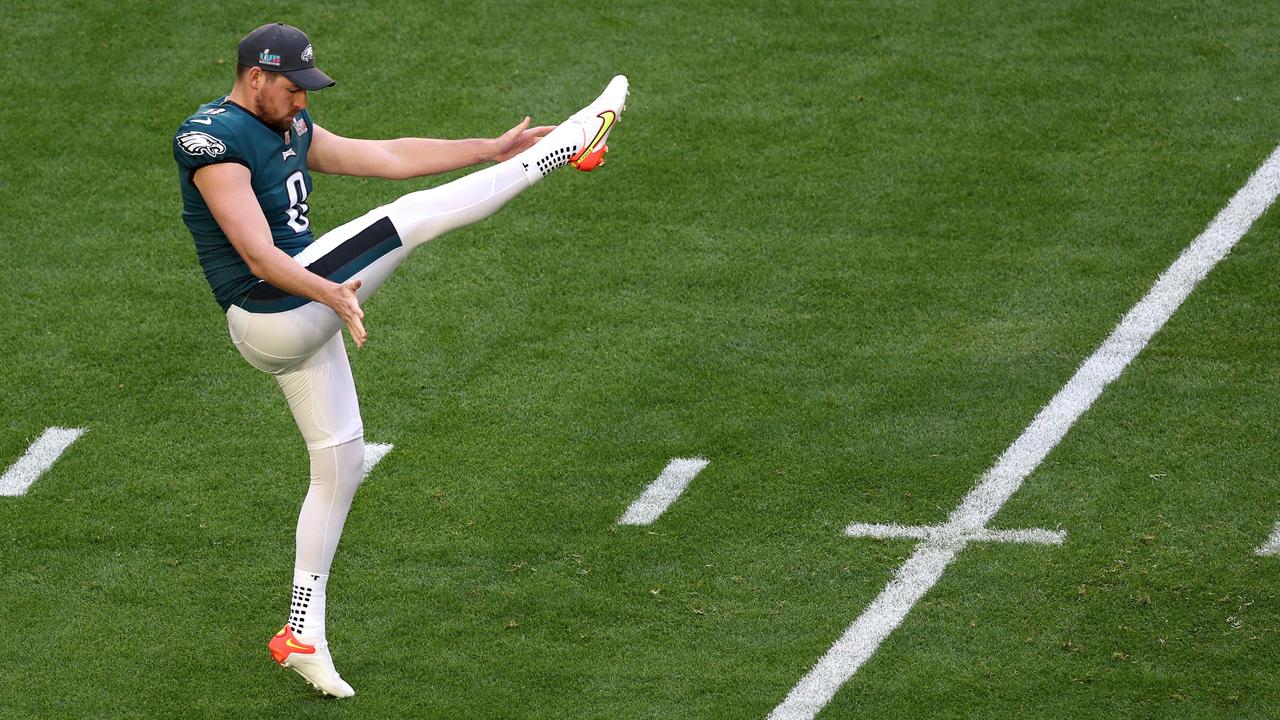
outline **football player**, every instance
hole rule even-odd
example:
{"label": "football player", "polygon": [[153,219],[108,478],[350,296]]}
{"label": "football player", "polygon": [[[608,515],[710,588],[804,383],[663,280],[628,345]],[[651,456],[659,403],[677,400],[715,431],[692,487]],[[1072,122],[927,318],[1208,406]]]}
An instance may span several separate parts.
{"label": "football player", "polygon": [[[628,88],[626,77],[615,77],[598,99],[558,126],[530,127],[528,117],[498,138],[457,140],[410,138],[375,141],[343,137],[315,124],[308,110],[308,94],[335,84],[315,63],[313,46],[302,30],[276,22],[255,29],[239,42],[236,77],[231,93],[203,105],[180,125],[172,141],[183,201],[183,219],[194,239],[197,257],[218,303],[226,314],[231,341],[250,364],[276,377],[309,450],[311,483],[298,516],[291,606],[285,626],[268,642],[271,656],[328,695],[347,698],[355,692],[335,671],[325,634],[326,585],[331,564],[354,493],[362,479],[364,441],[357,396],[341,334],[344,325],[358,347],[367,341],[361,305],[418,246],[449,231],[486,218],[531,185],[565,164],[589,171],[603,162],[607,139],[623,111]],[[408,194],[315,238],[308,215],[313,172],[410,179],[492,161],[497,163],[445,185]]]}

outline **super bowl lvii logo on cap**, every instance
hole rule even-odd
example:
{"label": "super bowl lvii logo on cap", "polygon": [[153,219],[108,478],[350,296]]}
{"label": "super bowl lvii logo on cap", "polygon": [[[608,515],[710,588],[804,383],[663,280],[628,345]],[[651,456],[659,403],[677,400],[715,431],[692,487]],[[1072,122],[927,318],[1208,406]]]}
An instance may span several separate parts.
{"label": "super bowl lvii logo on cap", "polygon": [[264,48],[259,55],[259,63],[279,67],[281,64],[281,55],[271,53],[269,48]]}

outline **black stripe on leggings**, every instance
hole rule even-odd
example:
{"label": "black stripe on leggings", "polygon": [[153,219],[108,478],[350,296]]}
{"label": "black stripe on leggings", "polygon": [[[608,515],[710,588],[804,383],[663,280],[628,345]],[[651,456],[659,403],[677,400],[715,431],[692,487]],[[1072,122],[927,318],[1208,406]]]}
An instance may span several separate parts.
{"label": "black stripe on leggings", "polygon": [[[402,246],[402,242],[390,218],[382,218],[357,233],[305,268],[311,272],[334,282],[344,282],[392,250]],[[309,299],[291,294],[264,281],[260,281],[244,297],[238,305],[251,312],[264,313],[282,312],[306,305]]]}

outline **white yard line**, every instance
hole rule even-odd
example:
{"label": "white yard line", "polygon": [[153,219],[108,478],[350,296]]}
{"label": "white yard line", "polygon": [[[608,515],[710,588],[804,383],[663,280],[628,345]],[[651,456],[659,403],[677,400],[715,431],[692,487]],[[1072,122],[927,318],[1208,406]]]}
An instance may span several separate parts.
{"label": "white yard line", "polygon": [[32,484],[53,465],[66,449],[86,431],[81,428],[68,429],[57,427],[52,427],[47,429],[9,469],[0,478],[0,496],[20,496],[25,494]]}
{"label": "white yard line", "polygon": [[1277,522],[1272,534],[1266,543],[1265,543],[1255,551],[1260,556],[1280,556],[1280,522]]}
{"label": "white yard line", "polygon": [[391,451],[395,446],[391,444],[371,443],[365,443],[365,450],[362,477],[367,477],[372,470],[385,455]]}
{"label": "white yard line", "polygon": [[1280,194],[1280,150],[1279,146],[1207,227],[1160,276],[1145,297],[1129,311],[1105,341],[1085,362],[953,511],[944,526],[950,533],[944,538],[929,537],[920,543],[892,580],[769,716],[770,720],[811,720],[870,656],[942,574],[967,541],[955,539],[966,532],[979,532],[1105,389],[1116,378],[1167,321],[1195,287],[1230,250]]}
{"label": "white yard line", "polygon": [[648,525],[655,521],[682,493],[694,477],[710,463],[702,458],[677,458],[672,460],[659,476],[629,508],[617,522],[622,525]]}

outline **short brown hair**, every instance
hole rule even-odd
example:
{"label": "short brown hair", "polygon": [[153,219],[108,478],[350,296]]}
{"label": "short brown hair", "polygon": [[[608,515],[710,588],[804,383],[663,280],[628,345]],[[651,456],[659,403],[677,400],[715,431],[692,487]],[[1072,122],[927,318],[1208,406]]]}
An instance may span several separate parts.
{"label": "short brown hair", "polygon": [[[236,69],[236,78],[237,82],[243,80],[250,69],[257,66],[246,65],[242,64],[237,64]],[[260,68],[268,77],[268,82],[274,82],[276,78],[284,74]]]}

